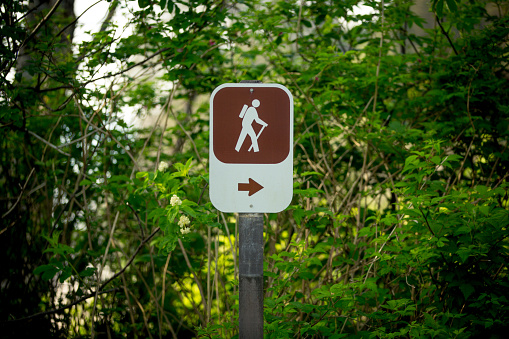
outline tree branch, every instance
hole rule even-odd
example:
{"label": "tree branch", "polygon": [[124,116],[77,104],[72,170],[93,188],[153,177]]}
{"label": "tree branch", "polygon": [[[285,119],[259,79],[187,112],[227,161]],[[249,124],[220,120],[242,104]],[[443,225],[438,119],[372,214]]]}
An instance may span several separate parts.
{"label": "tree branch", "polygon": [[103,289],[104,287],[123,273],[124,273],[126,269],[130,266],[141,249],[142,247],[154,237],[156,233],[160,231],[160,227],[157,227],[148,237],[143,240],[142,241],[138,247],[135,252],[131,257],[123,268],[109,279],[102,284],[99,288],[99,291]]}
{"label": "tree branch", "polygon": [[[22,318],[6,321],[4,321],[0,322],[1,323],[9,323],[25,321],[33,319],[39,317],[54,314],[59,313],[80,303],[90,298],[94,297],[96,293],[94,292],[84,296],[70,304],[67,305],[60,308],[47,311],[38,313]],[[114,288],[112,289],[100,292],[97,294],[104,294],[121,290],[121,288]]]}
{"label": "tree branch", "polygon": [[6,321],[0,322],[1,323],[8,323],[24,321],[43,316],[59,313],[88,299],[96,296],[97,295],[113,292],[123,289],[119,287],[103,291],[104,287],[123,273],[130,266],[141,249],[146,243],[150,241],[157,232],[161,229],[158,226],[149,236],[142,241],[134,253],[123,268],[100,286],[97,291],[88,294],[84,296],[70,304],[57,309],[52,310],[38,313],[22,318]]}
{"label": "tree branch", "polygon": [[448,34],[445,30],[441,24],[440,20],[437,15],[436,17],[436,21],[441,29],[442,32],[446,37],[456,56],[458,53],[453,43]]}
{"label": "tree branch", "polygon": [[[2,219],[3,219],[14,210],[14,209],[21,199],[23,195],[29,181],[31,177],[35,170],[33,167],[24,185],[18,198],[11,208],[7,212],[2,215]],[[3,233],[4,230],[3,229],[0,233],[0,234]]]}
{"label": "tree branch", "polygon": [[51,9],[48,13],[43,19],[35,28],[32,32],[27,39],[25,39],[18,49],[20,49],[25,46],[31,40],[32,40],[39,30],[49,19],[54,13],[60,4],[63,0],[58,0]]}

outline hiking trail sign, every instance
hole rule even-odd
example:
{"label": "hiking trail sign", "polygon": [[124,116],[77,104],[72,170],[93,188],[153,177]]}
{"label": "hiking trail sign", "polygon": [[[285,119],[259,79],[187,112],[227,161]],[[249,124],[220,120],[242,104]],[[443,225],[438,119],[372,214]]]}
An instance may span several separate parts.
{"label": "hiking trail sign", "polygon": [[219,210],[225,212],[252,213],[276,213],[282,211],[290,204],[293,193],[293,97],[286,87],[278,84],[248,83],[231,83],[221,85],[214,90],[210,99],[210,134],[209,167],[210,198],[213,205]]}

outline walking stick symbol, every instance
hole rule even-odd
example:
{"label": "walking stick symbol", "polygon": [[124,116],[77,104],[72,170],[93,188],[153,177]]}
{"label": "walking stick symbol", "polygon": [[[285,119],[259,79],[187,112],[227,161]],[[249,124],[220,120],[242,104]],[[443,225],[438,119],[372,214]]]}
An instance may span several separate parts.
{"label": "walking stick symbol", "polygon": [[[256,137],[256,140],[258,140],[261,134],[266,126],[265,124],[261,129]],[[253,144],[251,144],[250,148],[248,149],[249,153],[253,148]]]}

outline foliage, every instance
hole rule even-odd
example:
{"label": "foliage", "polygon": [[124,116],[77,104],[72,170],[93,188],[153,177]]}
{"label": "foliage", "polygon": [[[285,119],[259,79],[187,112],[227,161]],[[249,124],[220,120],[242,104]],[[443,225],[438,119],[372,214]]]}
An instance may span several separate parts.
{"label": "foliage", "polygon": [[[508,279],[509,219],[508,199],[509,75],[507,67],[509,21],[505,2],[439,0],[429,3],[430,12],[422,13],[408,0],[362,2],[370,14],[358,12],[359,1],[223,1],[183,0],[109,1],[109,12],[101,27],[82,42],[74,42],[75,17],[67,12],[69,0],[33,7],[37,2],[6,1],[0,6],[2,47],[0,51],[0,178],[1,223],[0,328],[6,336],[27,334],[48,337],[193,337],[230,338],[238,335],[238,275],[235,215],[217,212],[208,200],[208,99],[213,89],[222,83],[250,79],[281,83],[291,90],[295,101],[294,197],[290,207],[281,213],[265,215],[265,337],[367,338],[428,337],[447,338],[504,337],[509,321]],[[127,122],[128,111],[137,117],[136,123]],[[120,15],[128,21],[125,27],[117,23]]]}

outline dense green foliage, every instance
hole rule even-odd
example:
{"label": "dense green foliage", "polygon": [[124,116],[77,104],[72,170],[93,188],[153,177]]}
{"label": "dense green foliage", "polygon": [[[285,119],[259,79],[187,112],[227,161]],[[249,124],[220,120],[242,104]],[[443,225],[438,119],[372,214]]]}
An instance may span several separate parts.
{"label": "dense green foliage", "polygon": [[[63,8],[72,1],[50,1],[50,6],[33,7],[33,2],[6,0],[1,4],[0,95],[0,329],[2,336],[75,337],[192,337],[231,338],[238,334],[238,271],[235,215],[217,212],[208,200],[208,99],[214,88],[223,83],[250,80],[284,84],[293,93],[295,105],[294,200],[283,213],[265,215],[265,333],[267,338],[476,338],[502,338],[509,329],[509,229],[508,183],[509,169],[509,16],[506,2],[475,0],[438,0],[426,4],[430,12],[416,14],[412,0],[364,1],[371,14],[358,12],[359,1],[249,1],[163,0],[113,1],[101,27],[80,43],[72,42],[75,20]],[[126,111],[137,115],[137,124],[127,125]],[[125,27],[114,24],[120,15],[129,21]]]}

